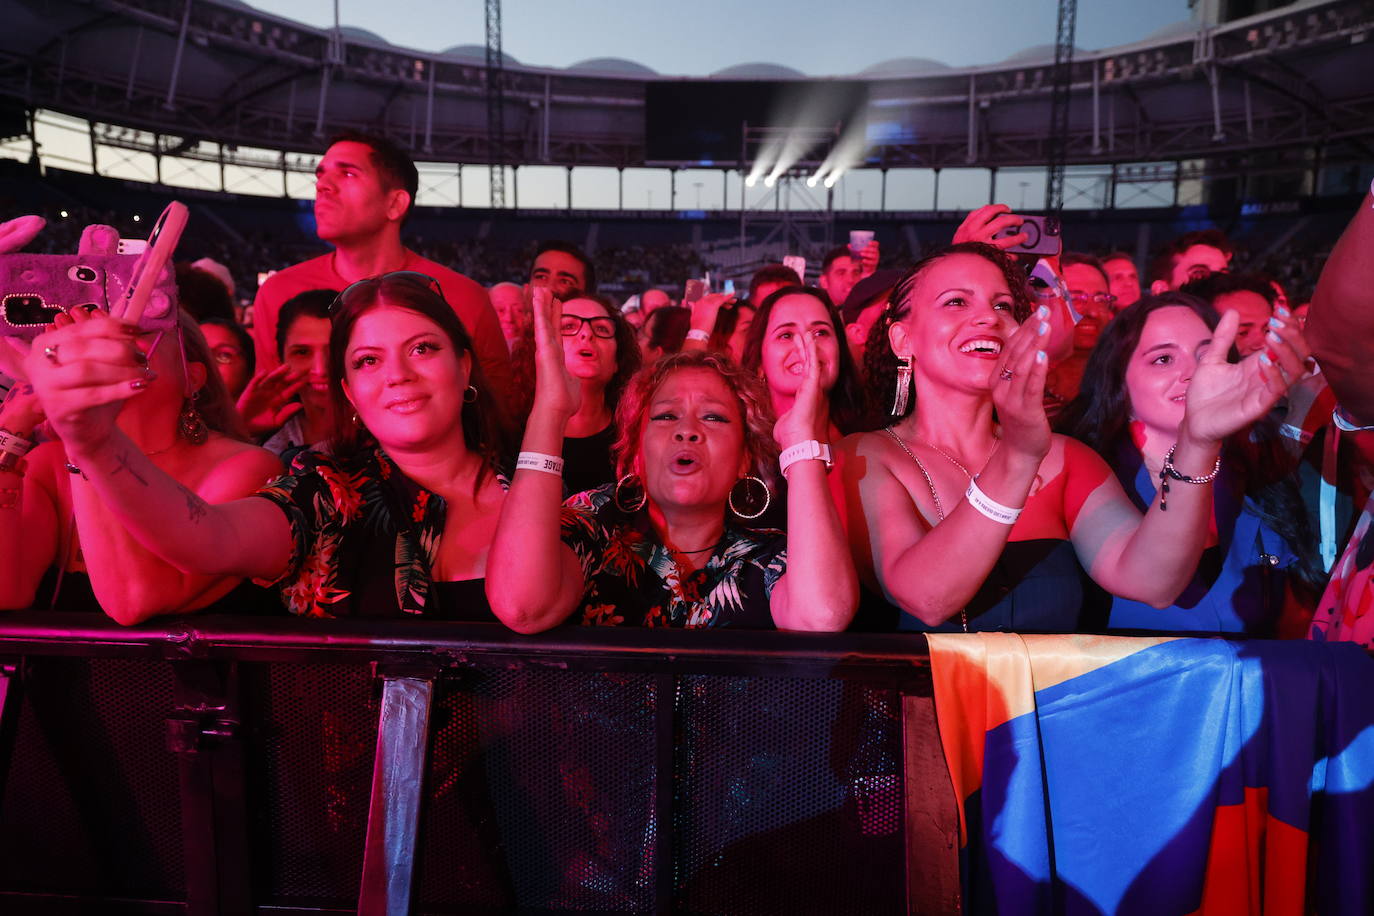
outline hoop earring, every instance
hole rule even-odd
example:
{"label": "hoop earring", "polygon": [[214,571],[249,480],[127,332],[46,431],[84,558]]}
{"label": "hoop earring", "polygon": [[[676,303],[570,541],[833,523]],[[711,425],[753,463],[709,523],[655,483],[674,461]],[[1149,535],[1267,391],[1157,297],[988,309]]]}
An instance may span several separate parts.
{"label": "hoop earring", "polygon": [[465,390],[463,398],[463,402],[466,404],[471,404],[476,402],[478,396],[478,392],[474,385],[469,385]]}
{"label": "hoop earring", "polygon": [[178,418],[178,432],[180,436],[191,444],[198,446],[204,444],[208,437],[208,428],[203,417],[196,406],[200,394],[198,390],[190,398],[186,400]]}
{"label": "hoop earring", "polygon": [[909,355],[897,357],[896,389],[891,416],[900,418],[907,412],[912,376],[912,357]]}
{"label": "hoop earring", "polygon": [[632,506],[626,506],[622,500],[622,488],[628,480],[636,477],[632,472],[621,477],[615,487],[613,497],[616,507],[626,514],[633,514],[643,507],[647,500],[647,492],[641,483],[638,501]]}
{"label": "hoop earring", "polygon": [[749,520],[756,519],[765,513],[771,503],[771,491],[763,479],[754,475],[749,475],[737,480],[735,487],[741,482],[756,481],[763,488],[764,498],[762,507],[752,514],[745,514],[736,507],[734,501],[734,485],[729,493],[727,501],[730,509],[738,518]]}

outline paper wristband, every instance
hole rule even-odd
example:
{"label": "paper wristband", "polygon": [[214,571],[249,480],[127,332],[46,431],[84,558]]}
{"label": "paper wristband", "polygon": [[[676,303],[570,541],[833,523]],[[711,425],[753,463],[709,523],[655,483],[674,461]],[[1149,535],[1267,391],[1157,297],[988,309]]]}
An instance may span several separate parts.
{"label": "paper wristband", "polygon": [[6,430],[0,429],[0,452],[12,454],[18,457],[23,457],[34,447],[34,443]]}
{"label": "paper wristband", "polygon": [[978,486],[975,478],[970,480],[969,486],[965,494],[967,501],[978,511],[989,519],[1000,524],[1011,525],[1015,524],[1022,510],[1006,506],[991,499]]}
{"label": "paper wristband", "polygon": [[561,477],[564,469],[564,461],[561,457],[547,454],[532,452],[520,452],[517,458],[516,465],[516,470],[525,469],[539,471]]}

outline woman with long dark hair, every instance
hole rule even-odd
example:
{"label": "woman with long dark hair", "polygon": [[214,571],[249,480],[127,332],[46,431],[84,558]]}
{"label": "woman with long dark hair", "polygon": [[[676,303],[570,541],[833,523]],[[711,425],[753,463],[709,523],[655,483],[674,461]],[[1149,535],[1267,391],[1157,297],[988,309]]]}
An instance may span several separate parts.
{"label": "woman with long dark hair", "polygon": [[[1111,629],[1229,632],[1271,637],[1283,608],[1286,584],[1298,584],[1311,604],[1324,579],[1315,540],[1289,461],[1273,423],[1263,421],[1228,438],[1223,447],[1223,465],[1213,489],[1211,536],[1196,575],[1172,605],[1162,609],[1119,597],[1113,600],[1109,625]],[[1144,512],[1155,498],[1161,465],[1182,421],[1186,396],[1202,351],[1214,337],[1220,318],[1206,302],[1180,292],[1144,297],[1117,315],[1106,327],[1085,366],[1079,396],[1067,406],[1056,424],[1059,431],[1084,443],[1105,457],[1136,507]],[[1275,315],[1280,326],[1290,315]]]}
{"label": "woman with long dark hair", "polygon": [[[103,612],[118,622],[131,625],[161,614],[200,610],[223,599],[231,610],[245,610],[245,603],[261,604],[263,595],[241,585],[243,573],[225,570],[187,570],[161,556],[132,528],[125,526],[100,484],[102,468],[137,500],[144,481],[156,474],[179,502],[200,507],[244,497],[282,469],[277,457],[242,440],[238,417],[205,338],[188,312],[180,311],[175,327],[155,331],[113,321],[103,313],[76,308],[36,341],[25,364],[31,387],[21,387],[0,409],[0,433],[18,440],[33,440],[33,430],[46,419],[59,438],[34,448],[23,463],[0,469],[0,554],[7,558],[0,584],[0,607],[15,609],[37,606]],[[90,409],[83,409],[77,398],[92,397]],[[98,443],[116,443],[118,448],[106,452]]]}
{"label": "woman with long dark hair", "polygon": [[1048,309],[1032,310],[1024,275],[1006,254],[984,243],[962,243],[935,253],[915,265],[894,289],[884,314],[871,331],[866,350],[870,386],[892,398],[892,425],[845,439],[845,503],[856,564],[901,612],[899,626],[912,629],[1072,631],[1080,628],[1083,568],[1108,592],[1161,607],[1170,605],[1191,579],[1204,544],[1222,440],[1260,417],[1287,388],[1283,373],[1298,377],[1305,356],[1300,339],[1289,334],[1274,348],[1279,362],[1225,362],[1237,323],[1230,317],[1217,328],[1214,347],[1202,356],[1187,394],[1187,407],[1162,469],[1170,485],[1143,515],[1129,501],[1103,460],[1081,443],[1051,433],[1043,403]]}
{"label": "woman with long dark hair", "polygon": [[[334,429],[326,450],[298,455],[291,472],[250,496],[220,502],[179,485],[114,425],[107,405],[141,397],[142,366],[128,344],[129,327],[111,318],[62,329],[37,339],[31,378],[50,420],[114,522],[167,564],[202,575],[241,577],[277,583],[291,612],[311,616],[434,616],[490,620],[482,587],[489,545],[505,490],[496,473],[504,454],[496,405],[473,355],[471,338],[431,278],[403,270],[360,281],[341,292],[330,314],[329,379]],[[55,349],[81,368],[62,375],[40,354]]]}

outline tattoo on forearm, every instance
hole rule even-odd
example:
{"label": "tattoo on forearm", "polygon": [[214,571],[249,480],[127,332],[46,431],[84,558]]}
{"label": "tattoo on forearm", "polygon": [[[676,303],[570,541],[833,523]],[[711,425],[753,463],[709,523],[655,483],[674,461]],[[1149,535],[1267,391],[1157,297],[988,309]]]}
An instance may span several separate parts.
{"label": "tattoo on forearm", "polygon": [[195,493],[184,486],[179,485],[186,501],[188,520],[193,523],[197,523],[208,514],[208,504]]}
{"label": "tattoo on forearm", "polygon": [[116,457],[116,466],[111,472],[111,477],[116,476],[122,471],[126,471],[135,480],[141,485],[148,486],[147,482],[132,466],[127,452],[121,450]]}

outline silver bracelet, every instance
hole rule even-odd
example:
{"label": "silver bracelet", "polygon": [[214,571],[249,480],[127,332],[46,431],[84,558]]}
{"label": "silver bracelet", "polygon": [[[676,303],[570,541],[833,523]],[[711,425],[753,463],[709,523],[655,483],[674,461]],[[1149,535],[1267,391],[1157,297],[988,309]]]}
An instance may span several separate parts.
{"label": "silver bracelet", "polygon": [[1014,525],[1023,509],[1008,507],[988,497],[977,484],[975,475],[970,481],[965,497],[974,508],[989,519],[1000,524],[1009,525]]}
{"label": "silver bracelet", "polygon": [[523,451],[518,454],[516,465],[516,470],[525,469],[538,471],[561,477],[564,469],[564,461],[561,457],[542,453]]}

